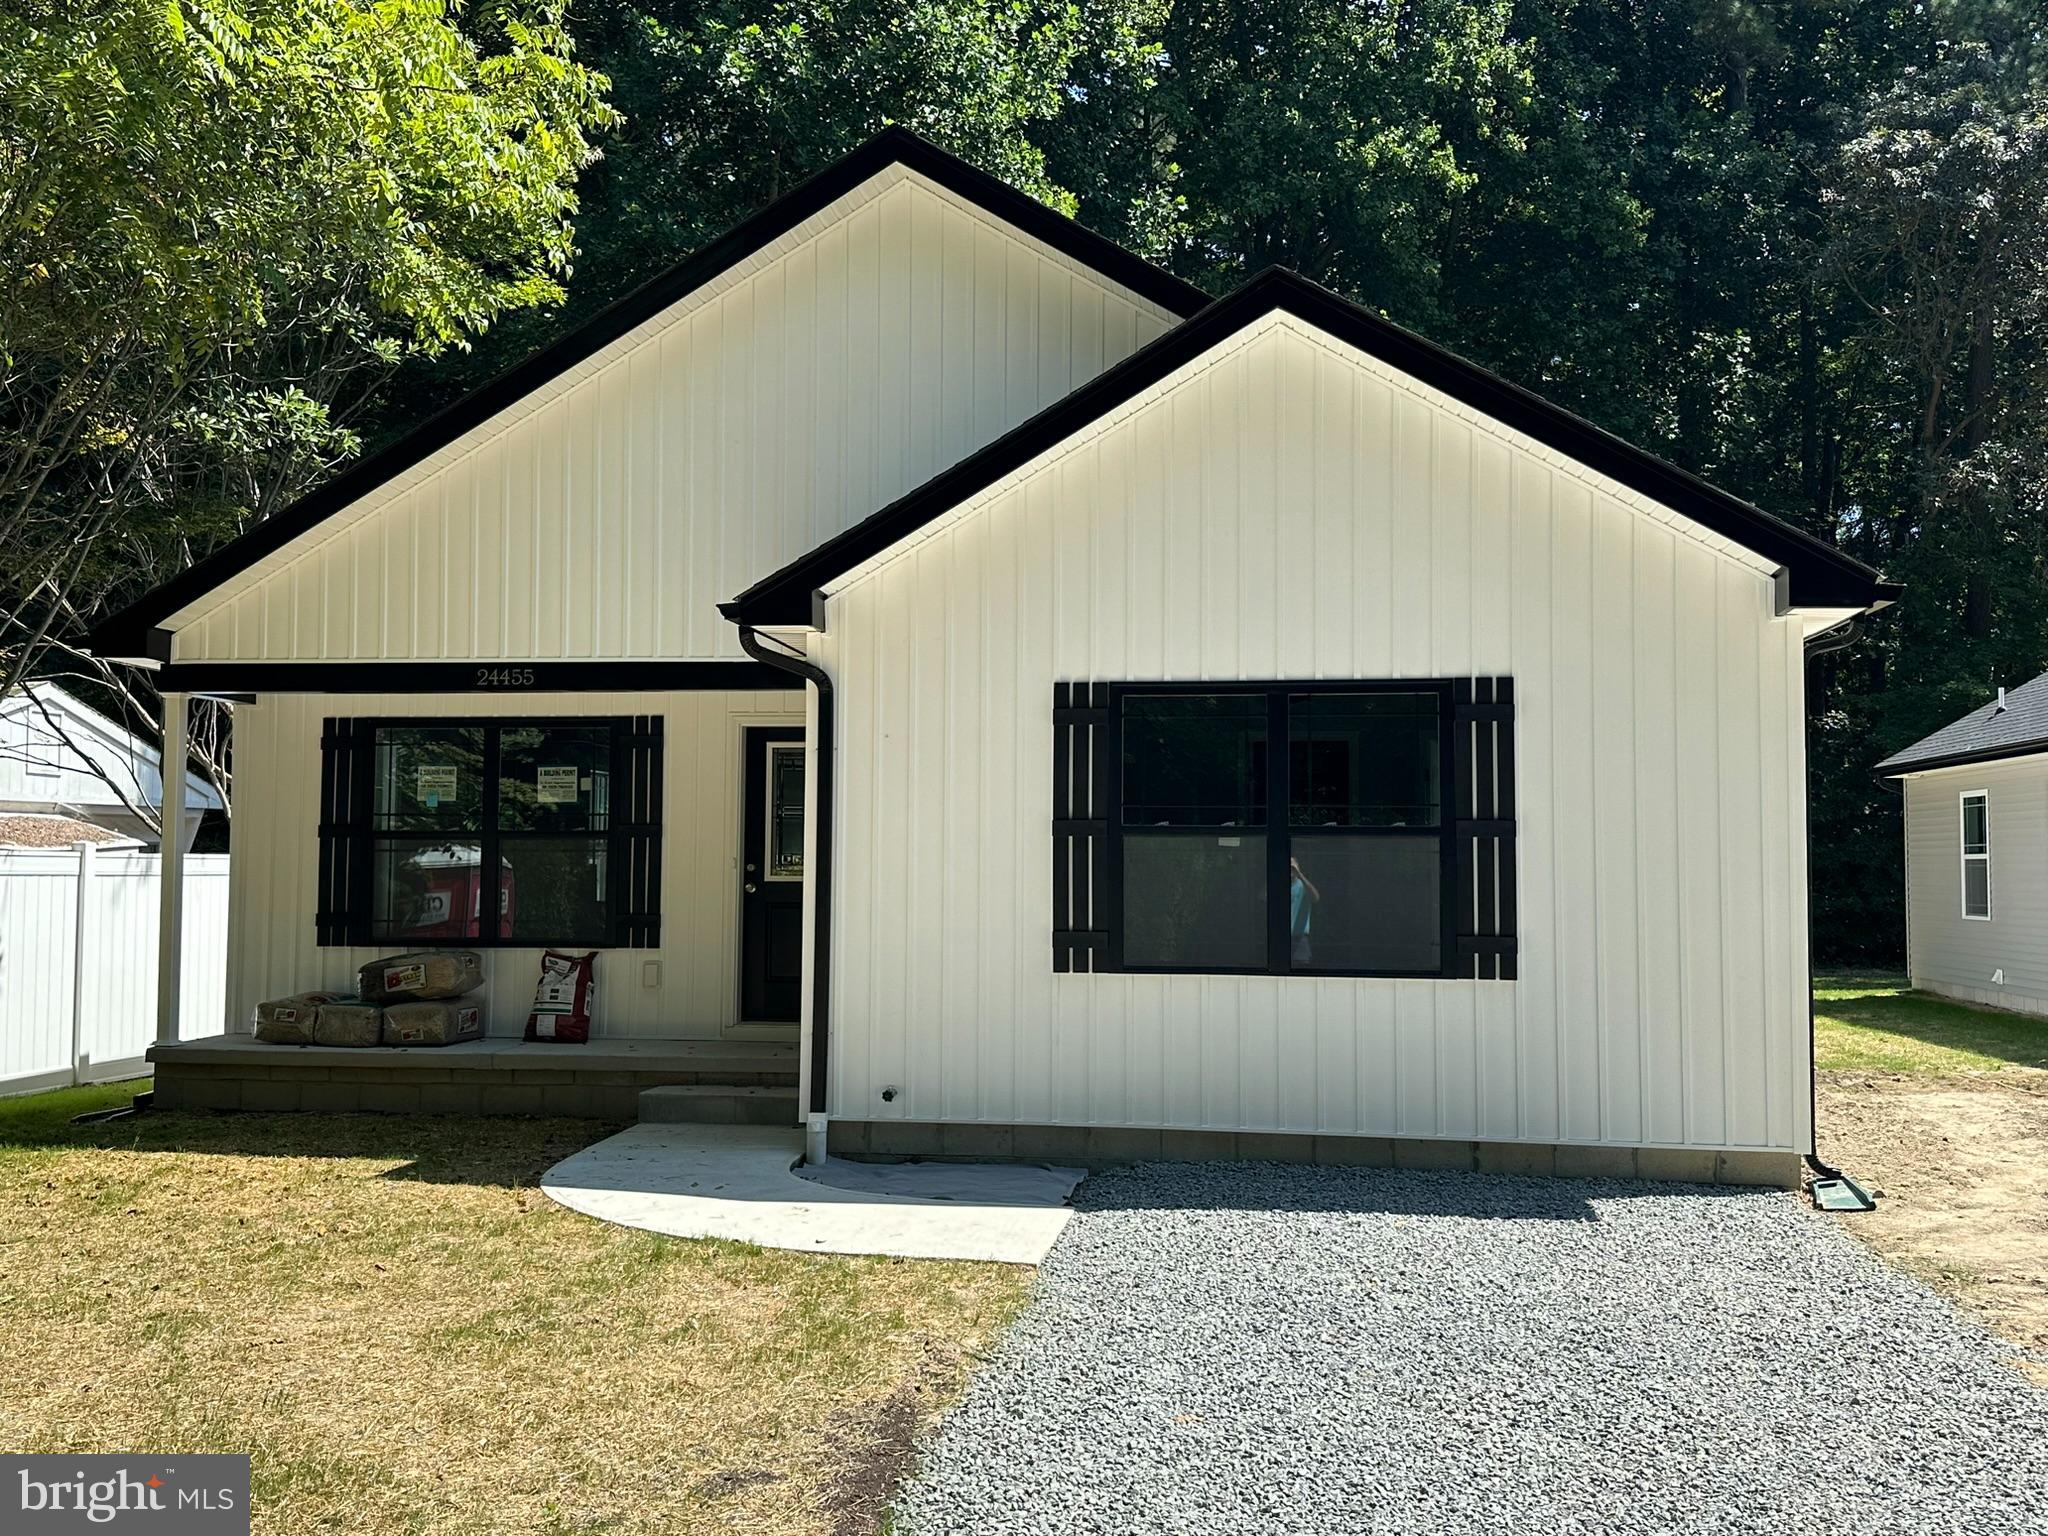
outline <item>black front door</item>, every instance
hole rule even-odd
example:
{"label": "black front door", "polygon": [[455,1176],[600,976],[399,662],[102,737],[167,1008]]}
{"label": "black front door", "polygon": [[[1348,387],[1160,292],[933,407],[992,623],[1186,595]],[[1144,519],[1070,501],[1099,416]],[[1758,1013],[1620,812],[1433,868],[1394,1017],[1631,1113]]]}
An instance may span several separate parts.
{"label": "black front door", "polygon": [[798,1022],[802,968],[805,779],[803,731],[800,727],[747,728],[744,752],[744,822],[742,870],[742,952],[741,1019],[742,1023]]}

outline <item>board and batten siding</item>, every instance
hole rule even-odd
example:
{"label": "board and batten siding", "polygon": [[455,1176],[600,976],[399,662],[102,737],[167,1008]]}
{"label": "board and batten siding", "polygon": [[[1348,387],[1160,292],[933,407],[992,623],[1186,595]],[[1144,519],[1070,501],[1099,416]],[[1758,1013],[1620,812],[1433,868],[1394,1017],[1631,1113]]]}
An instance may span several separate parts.
{"label": "board and batten siding", "polygon": [[[605,951],[598,959],[596,1033],[607,1038],[716,1038],[737,1020],[742,731],[747,725],[801,725],[806,709],[802,692],[556,693],[477,696],[267,694],[236,709],[237,796],[228,911],[227,1031],[247,1032],[255,1003],[306,989],[352,990],[359,965],[403,946],[323,947],[315,943],[321,732],[326,717],[533,718],[659,714],[664,718],[664,811],[660,948]],[[538,973],[539,947],[483,950],[488,1033],[516,1036],[522,1031]],[[659,983],[648,985],[646,965],[659,965]]]}
{"label": "board and batten siding", "polygon": [[[1770,573],[1688,532],[1685,523],[1311,329],[1276,319],[1021,471],[833,593],[813,648],[837,680],[840,716],[830,1101],[839,1117],[1796,1150],[1808,1145],[1802,636],[1798,619],[1775,619]],[[1519,782],[1520,979],[1512,982],[1054,974],[1051,963],[1051,700],[1056,680],[1424,678],[1511,675],[1515,679]]]}
{"label": "board and batten siding", "polygon": [[532,400],[505,413],[375,497],[258,565],[251,579],[175,619],[174,660],[725,659],[743,655],[716,605],[934,475],[1162,333],[1176,318],[1001,224],[934,184],[896,166],[863,185],[723,280],[674,306]]}
{"label": "board and batten siding", "polygon": [[[1913,986],[1972,1002],[2048,1015],[2048,756],[2033,756],[1916,774],[1903,779],[1909,975]],[[1961,916],[1961,794],[1981,790],[1987,795],[1991,903],[1989,920],[1966,919]]]}

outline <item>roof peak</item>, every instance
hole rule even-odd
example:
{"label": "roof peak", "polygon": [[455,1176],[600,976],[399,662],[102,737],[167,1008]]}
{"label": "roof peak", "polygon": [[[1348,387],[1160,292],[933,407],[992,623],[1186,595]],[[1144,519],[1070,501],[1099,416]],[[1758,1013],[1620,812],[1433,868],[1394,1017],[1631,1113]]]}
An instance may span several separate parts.
{"label": "roof peak", "polygon": [[253,565],[449,446],[755,254],[893,165],[902,165],[1004,223],[1169,314],[1185,318],[1210,304],[1208,294],[898,124],[893,123],[719,237],[608,305],[582,324],[437,413],[399,441],[350,467],[147,594],[94,630],[87,646],[100,656],[167,659],[167,639],[154,627]]}
{"label": "roof peak", "polygon": [[1870,610],[1894,602],[1900,589],[1836,547],[1285,267],[1269,265],[1237,288],[982,449],[720,605],[728,619],[746,625],[802,625],[812,623],[814,594],[952,507],[969,499],[1264,317],[1280,311],[1382,362],[1787,569],[1793,606]]}

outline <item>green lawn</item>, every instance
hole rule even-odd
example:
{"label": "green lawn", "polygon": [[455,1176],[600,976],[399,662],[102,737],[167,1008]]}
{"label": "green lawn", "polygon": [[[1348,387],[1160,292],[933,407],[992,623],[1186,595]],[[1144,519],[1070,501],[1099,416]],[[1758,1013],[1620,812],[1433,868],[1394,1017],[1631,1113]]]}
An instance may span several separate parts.
{"label": "green lawn", "polygon": [[1907,989],[1904,976],[1879,973],[1839,973],[1815,978],[1816,1058],[1820,1070],[1881,1071],[1925,1075],[2007,1071],[2017,1068],[2048,1069],[2048,1020],[1957,1004]]}

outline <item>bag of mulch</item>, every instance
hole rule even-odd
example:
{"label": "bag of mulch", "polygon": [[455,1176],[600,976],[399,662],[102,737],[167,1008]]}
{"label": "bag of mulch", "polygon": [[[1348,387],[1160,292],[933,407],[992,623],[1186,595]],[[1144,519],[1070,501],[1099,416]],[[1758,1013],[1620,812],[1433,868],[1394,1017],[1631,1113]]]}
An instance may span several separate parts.
{"label": "bag of mulch", "polygon": [[481,1037],[484,1033],[481,1007],[474,1002],[431,1000],[391,1004],[383,1010],[382,1042],[388,1046],[443,1046]]}
{"label": "bag of mulch", "polygon": [[483,985],[482,956],[476,951],[456,950],[408,953],[374,960],[360,968],[360,996],[376,1003],[454,999]]}
{"label": "bag of mulch", "polygon": [[381,1043],[382,1027],[382,1008],[359,998],[345,998],[321,1004],[314,1025],[314,1042],[319,1045],[358,1048],[375,1046]]}
{"label": "bag of mulch", "polygon": [[525,1026],[524,1039],[531,1041],[588,1042],[594,1003],[594,952],[576,955],[550,950],[544,952],[533,1007]]}
{"label": "bag of mulch", "polygon": [[314,1028],[319,1008],[324,1004],[337,1000],[339,993],[310,991],[259,1003],[254,1010],[254,1036],[259,1042],[310,1046],[315,1043]]}

